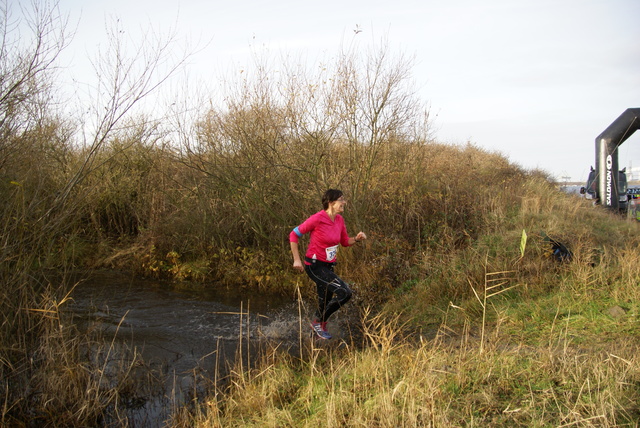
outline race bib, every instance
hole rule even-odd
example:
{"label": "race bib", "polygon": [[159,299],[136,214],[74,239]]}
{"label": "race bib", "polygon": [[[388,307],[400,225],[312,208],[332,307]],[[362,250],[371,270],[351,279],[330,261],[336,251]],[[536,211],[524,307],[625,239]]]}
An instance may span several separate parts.
{"label": "race bib", "polygon": [[339,245],[335,245],[337,246],[334,246],[326,248],[326,260],[329,262],[333,261],[336,258],[338,250]]}

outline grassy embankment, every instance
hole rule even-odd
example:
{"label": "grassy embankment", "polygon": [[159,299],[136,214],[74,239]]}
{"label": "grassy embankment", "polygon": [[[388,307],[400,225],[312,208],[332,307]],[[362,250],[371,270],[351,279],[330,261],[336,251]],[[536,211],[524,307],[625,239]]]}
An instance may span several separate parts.
{"label": "grassy embankment", "polygon": [[[385,258],[403,280],[393,284],[382,312],[364,318],[365,347],[351,343],[345,347],[312,346],[304,357],[298,358],[274,351],[253,371],[237,373],[228,390],[208,397],[191,415],[178,415],[176,421],[195,426],[616,426],[638,426],[640,418],[639,309],[640,248],[637,224],[622,220],[573,197],[564,196],[539,177],[518,175],[504,184],[473,186],[476,198],[460,198],[474,206],[473,215],[479,227],[475,236],[459,233],[464,245],[455,239],[455,227],[431,240],[429,234],[421,234],[425,242],[398,256],[401,246],[388,244],[378,250],[373,243],[358,256],[370,259],[346,269],[352,278],[364,278],[361,288],[375,288],[381,264],[372,254]],[[551,258],[547,235],[568,244],[574,256],[564,264]],[[520,250],[522,229],[529,234],[524,254]],[[353,273],[360,268],[372,275]],[[454,159],[465,154],[464,150],[452,155]],[[464,193],[470,186],[454,190]],[[437,230],[447,230],[444,222]]]}

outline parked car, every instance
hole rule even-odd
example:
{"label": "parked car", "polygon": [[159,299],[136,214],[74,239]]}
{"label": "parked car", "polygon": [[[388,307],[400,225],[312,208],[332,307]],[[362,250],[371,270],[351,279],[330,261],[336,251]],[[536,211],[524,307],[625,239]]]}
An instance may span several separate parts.
{"label": "parked car", "polygon": [[[592,166],[588,177],[586,185],[580,189],[580,194],[582,194],[588,199],[592,199],[598,204],[600,200],[598,193],[598,183],[596,171]],[[628,203],[627,184],[626,168],[619,171],[618,178],[619,211],[626,212]]]}

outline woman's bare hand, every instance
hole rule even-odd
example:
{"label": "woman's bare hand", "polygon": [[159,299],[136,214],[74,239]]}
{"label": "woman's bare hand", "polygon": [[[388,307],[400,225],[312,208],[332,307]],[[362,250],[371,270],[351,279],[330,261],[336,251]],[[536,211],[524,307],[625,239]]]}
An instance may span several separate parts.
{"label": "woman's bare hand", "polygon": [[301,261],[299,260],[295,260],[293,264],[293,268],[298,271],[303,272],[304,272],[304,268]]}

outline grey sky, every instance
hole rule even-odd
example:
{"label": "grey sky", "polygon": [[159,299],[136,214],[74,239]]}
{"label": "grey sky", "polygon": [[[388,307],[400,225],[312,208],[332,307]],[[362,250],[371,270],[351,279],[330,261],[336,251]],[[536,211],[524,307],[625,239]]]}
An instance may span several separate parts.
{"label": "grey sky", "polygon": [[[70,13],[78,28],[72,47],[71,71],[76,77],[86,72],[86,55],[92,55],[97,43],[105,43],[105,22],[114,17],[120,18],[123,28],[135,34],[142,27],[165,28],[176,25],[181,35],[211,42],[190,61],[193,74],[211,80],[222,67],[239,69],[250,62],[249,53],[258,46],[277,53],[304,53],[310,59],[337,53],[341,46],[358,37],[370,42],[386,37],[392,51],[416,56],[414,76],[423,98],[430,105],[438,140],[457,144],[469,141],[487,149],[498,151],[525,168],[540,168],[557,177],[569,176],[576,181],[584,180],[595,157],[595,138],[627,108],[640,106],[640,0],[502,0],[342,1],[330,0],[322,2],[284,1],[154,0],[60,0],[61,11]],[[640,135],[634,135],[619,149],[620,165],[640,167]]]}

